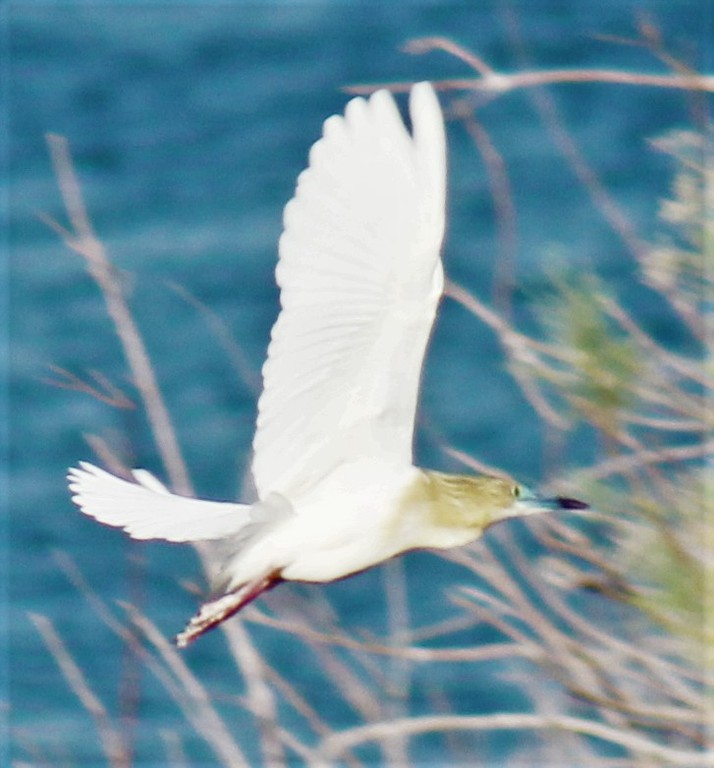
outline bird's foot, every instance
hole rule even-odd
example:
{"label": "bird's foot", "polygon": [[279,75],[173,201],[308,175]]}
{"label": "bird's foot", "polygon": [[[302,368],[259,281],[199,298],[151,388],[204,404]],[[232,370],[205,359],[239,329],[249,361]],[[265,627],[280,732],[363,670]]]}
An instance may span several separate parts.
{"label": "bird's foot", "polygon": [[203,604],[197,614],[191,618],[185,629],[175,637],[175,643],[180,648],[184,648],[199,636],[235,614],[242,608],[265,591],[276,585],[281,580],[279,572],[273,571],[268,574],[249,582],[235,590]]}

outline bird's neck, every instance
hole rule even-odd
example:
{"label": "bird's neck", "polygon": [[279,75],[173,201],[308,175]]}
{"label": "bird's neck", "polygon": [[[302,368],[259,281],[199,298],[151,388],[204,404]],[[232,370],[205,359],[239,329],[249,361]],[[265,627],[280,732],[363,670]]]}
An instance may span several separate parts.
{"label": "bird's neck", "polygon": [[478,538],[487,525],[493,522],[492,512],[488,504],[480,504],[478,496],[482,479],[478,477],[448,474],[427,470],[420,470],[408,487],[400,503],[400,517],[409,525],[417,541],[415,547],[444,548],[463,545]]}

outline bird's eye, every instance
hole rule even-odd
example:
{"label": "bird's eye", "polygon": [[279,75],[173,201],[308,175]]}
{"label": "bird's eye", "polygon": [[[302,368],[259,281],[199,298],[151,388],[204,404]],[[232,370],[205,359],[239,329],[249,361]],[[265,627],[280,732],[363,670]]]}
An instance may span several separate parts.
{"label": "bird's eye", "polygon": [[516,485],[515,484],[512,488],[512,494],[516,499],[520,497],[521,495],[521,490],[520,486]]}

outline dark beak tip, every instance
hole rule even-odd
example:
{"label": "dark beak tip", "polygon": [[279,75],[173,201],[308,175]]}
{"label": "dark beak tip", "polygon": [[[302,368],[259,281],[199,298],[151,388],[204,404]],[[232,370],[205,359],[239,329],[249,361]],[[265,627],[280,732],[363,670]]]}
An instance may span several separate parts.
{"label": "dark beak tip", "polygon": [[572,498],[562,497],[557,497],[557,501],[561,509],[574,510],[582,510],[589,509],[590,505],[586,503]]}

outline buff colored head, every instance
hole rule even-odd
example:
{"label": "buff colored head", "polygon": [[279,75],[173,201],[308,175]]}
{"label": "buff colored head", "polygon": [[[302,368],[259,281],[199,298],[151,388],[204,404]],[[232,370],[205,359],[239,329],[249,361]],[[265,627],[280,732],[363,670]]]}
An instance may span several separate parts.
{"label": "buff colored head", "polygon": [[405,500],[407,506],[418,510],[428,542],[423,546],[438,547],[449,547],[475,539],[489,526],[510,518],[560,510],[581,510],[589,507],[585,503],[571,498],[540,496],[525,486],[506,478],[483,475],[455,475],[425,470]]}

